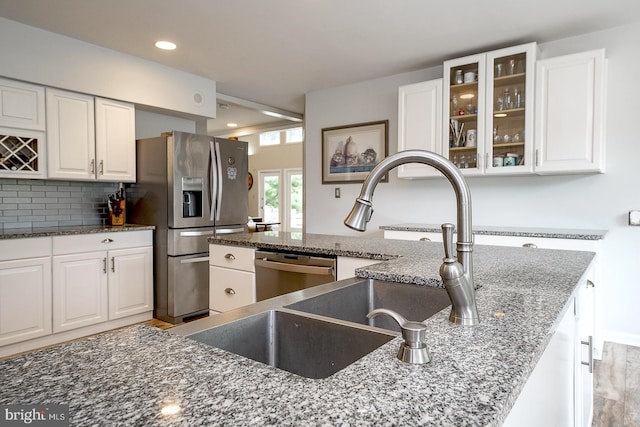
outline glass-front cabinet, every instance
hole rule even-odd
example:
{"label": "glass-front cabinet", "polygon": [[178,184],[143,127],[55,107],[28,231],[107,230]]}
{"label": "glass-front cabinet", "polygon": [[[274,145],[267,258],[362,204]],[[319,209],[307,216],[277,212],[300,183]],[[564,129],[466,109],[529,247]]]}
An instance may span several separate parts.
{"label": "glass-front cabinet", "polygon": [[535,43],[522,45],[452,60],[444,62],[444,82],[443,97],[448,106],[448,113],[445,118],[443,154],[461,169],[465,175],[533,173],[533,161],[534,73],[537,48]]}

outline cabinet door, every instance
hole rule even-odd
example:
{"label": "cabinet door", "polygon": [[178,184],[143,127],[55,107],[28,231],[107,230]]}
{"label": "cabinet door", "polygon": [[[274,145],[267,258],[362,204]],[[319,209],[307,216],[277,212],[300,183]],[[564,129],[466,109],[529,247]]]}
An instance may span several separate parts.
{"label": "cabinet door", "polygon": [[107,310],[108,306],[107,291],[107,253],[103,251],[60,256],[53,256],[53,332],[60,332],[107,321]]}
{"label": "cabinet door", "polygon": [[592,426],[594,401],[594,377],[593,370],[594,340],[595,324],[594,320],[595,310],[595,293],[592,270],[589,274],[587,279],[581,284],[576,301],[577,303],[577,315],[578,327],[577,352],[579,359],[576,365],[576,425],[582,427]]}
{"label": "cabinet door", "polygon": [[535,63],[537,55],[537,47],[535,43],[524,44],[487,53],[487,88],[485,100],[486,121],[485,132],[485,174],[529,174],[533,172],[534,161],[533,156],[534,82]]}
{"label": "cabinet door", "polygon": [[41,131],[45,131],[45,91],[44,87],[34,85],[2,78],[0,78],[0,126]]}
{"label": "cabinet door", "polygon": [[597,50],[538,61],[536,67],[536,119],[535,140],[536,158],[535,171],[539,174],[597,172],[605,172],[604,125],[605,61],[604,50]]}
{"label": "cabinet door", "polygon": [[214,266],[210,266],[210,299],[209,308],[214,311],[223,312],[256,302],[255,281],[255,273],[224,268]]}
{"label": "cabinet door", "polygon": [[135,139],[135,110],[132,104],[104,99],[95,98],[95,112],[97,176],[98,180],[125,182],[127,181],[134,182],[136,177],[136,163],[135,158],[136,154]]}
{"label": "cabinet door", "polygon": [[532,427],[547,426],[574,426],[574,378],[575,356],[575,323],[573,299],[571,305],[561,320],[559,325],[521,392],[502,426]]}
{"label": "cabinet door", "polygon": [[[430,81],[399,87],[398,124],[398,151],[414,149],[426,150],[440,154],[442,153],[442,79]],[[398,178],[416,178],[434,176],[440,176],[440,173],[430,166],[419,164],[406,164],[398,167]]]}
{"label": "cabinet door", "polygon": [[46,89],[46,99],[48,148],[48,177],[74,180],[95,180],[95,139],[94,116],[94,98],[90,96],[51,89]]}
{"label": "cabinet door", "polygon": [[52,330],[51,317],[51,257],[46,257],[21,260],[7,261],[0,262],[0,346],[14,343],[51,334]]}
{"label": "cabinet door", "polygon": [[[444,115],[443,128],[443,155],[447,157],[467,175],[478,175],[483,173],[484,169],[482,162],[484,158],[485,95],[486,91],[486,53],[445,61],[444,64],[443,100],[447,114]],[[470,142],[466,139],[470,131],[475,131],[475,141]]]}
{"label": "cabinet door", "polygon": [[120,318],[153,310],[153,252],[151,247],[137,248],[108,251],[109,285],[109,320]]}

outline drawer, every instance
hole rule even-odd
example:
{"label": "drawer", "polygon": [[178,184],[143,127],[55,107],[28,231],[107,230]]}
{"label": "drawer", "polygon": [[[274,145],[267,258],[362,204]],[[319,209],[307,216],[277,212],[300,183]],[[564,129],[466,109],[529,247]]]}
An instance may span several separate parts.
{"label": "drawer", "polygon": [[254,261],[255,259],[255,248],[219,245],[212,244],[209,248],[210,265],[215,266],[251,272],[255,271]]}
{"label": "drawer", "polygon": [[254,273],[218,267],[214,266],[210,266],[210,281],[209,304],[209,309],[221,312],[230,310],[256,302],[255,289],[255,277]]}
{"label": "drawer", "polygon": [[2,261],[50,256],[52,253],[52,248],[51,237],[38,237],[34,238],[18,238],[4,239],[0,240],[0,261]]}
{"label": "drawer", "polygon": [[144,230],[140,231],[114,232],[95,233],[66,236],[53,236],[53,255],[80,253],[92,251],[119,249],[147,246],[152,246],[153,242],[152,230]]}

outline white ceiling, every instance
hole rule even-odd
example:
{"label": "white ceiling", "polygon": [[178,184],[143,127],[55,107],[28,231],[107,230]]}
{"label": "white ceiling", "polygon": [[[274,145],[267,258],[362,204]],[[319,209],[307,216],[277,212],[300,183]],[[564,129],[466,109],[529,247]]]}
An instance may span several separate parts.
{"label": "white ceiling", "polygon": [[[218,92],[299,113],[304,113],[304,94],[312,91],[439,65],[445,59],[530,41],[543,42],[640,21],[640,0],[311,0],[0,0],[0,16],[23,23],[137,56],[215,80]],[[157,39],[173,40],[179,48],[172,52],[161,51],[152,46]]]}

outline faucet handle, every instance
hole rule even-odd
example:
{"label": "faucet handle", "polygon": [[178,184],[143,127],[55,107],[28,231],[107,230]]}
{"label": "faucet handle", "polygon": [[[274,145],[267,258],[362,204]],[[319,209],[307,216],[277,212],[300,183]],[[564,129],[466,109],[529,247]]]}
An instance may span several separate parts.
{"label": "faucet handle", "polygon": [[458,258],[454,254],[453,237],[454,225],[450,223],[445,223],[441,225],[443,237],[443,241],[445,256],[445,261],[452,260]]}
{"label": "faucet handle", "polygon": [[399,350],[397,356],[401,361],[416,364],[424,364],[429,363],[431,359],[426,344],[426,326],[424,322],[409,321],[399,314],[394,311],[382,308],[372,310],[367,316],[368,318],[372,318],[378,315],[386,315],[394,319],[401,328],[402,334],[404,341]]}

